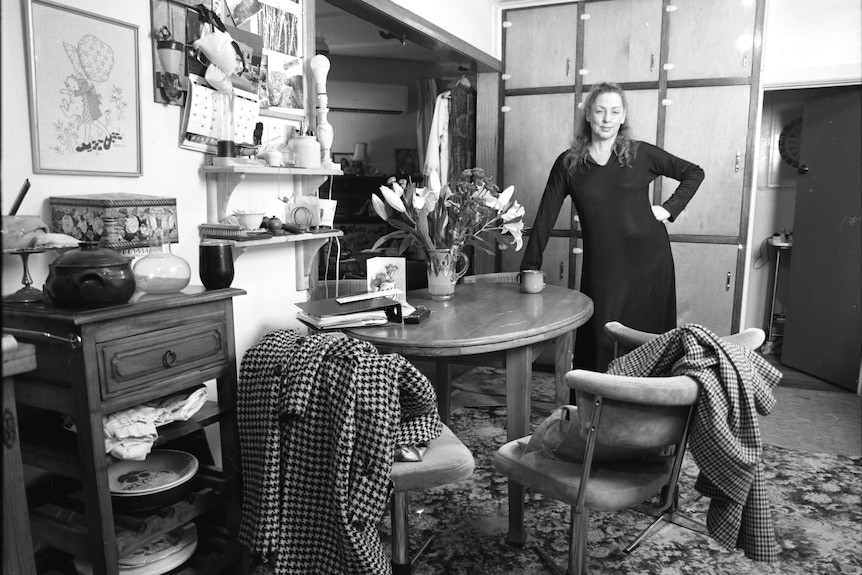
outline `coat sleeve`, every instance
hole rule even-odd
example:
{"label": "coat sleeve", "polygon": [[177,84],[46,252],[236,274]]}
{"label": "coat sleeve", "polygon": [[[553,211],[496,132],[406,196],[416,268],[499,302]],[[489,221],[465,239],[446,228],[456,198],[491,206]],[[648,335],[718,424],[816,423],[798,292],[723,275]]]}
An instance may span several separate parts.
{"label": "coat sleeve", "polygon": [[543,253],[567,193],[567,172],[564,160],[567,152],[563,152],[557,158],[550,172],[530,234],[522,261],[521,269],[540,269],[543,261]]}

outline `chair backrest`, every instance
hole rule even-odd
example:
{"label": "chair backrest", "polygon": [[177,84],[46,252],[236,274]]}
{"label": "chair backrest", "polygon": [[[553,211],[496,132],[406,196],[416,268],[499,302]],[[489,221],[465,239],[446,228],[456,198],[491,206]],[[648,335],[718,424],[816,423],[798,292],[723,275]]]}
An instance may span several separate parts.
{"label": "chair backrest", "polygon": [[[566,382],[576,393],[578,410],[580,414],[581,437],[586,439],[592,427],[596,424],[596,446],[601,450],[615,449],[630,450],[643,454],[656,452],[668,446],[678,444],[683,440],[692,407],[697,401],[699,394],[699,386],[695,380],[686,376],[645,378],[612,375],[584,370],[572,370],[566,374]],[[596,410],[600,410],[600,419],[595,418]]]}
{"label": "chair backrest", "polygon": [[517,277],[519,272],[497,272],[499,273],[476,274],[463,277],[462,282],[466,284],[485,283],[517,283],[518,281]]}
{"label": "chair backrest", "polygon": [[[615,342],[615,355],[618,357],[646,343],[659,335],[654,333],[637,330],[626,326],[619,322],[613,321],[605,324],[605,331]],[[766,336],[764,330],[757,328],[749,328],[736,334],[725,336],[722,339],[753,350],[759,348],[765,340]]]}

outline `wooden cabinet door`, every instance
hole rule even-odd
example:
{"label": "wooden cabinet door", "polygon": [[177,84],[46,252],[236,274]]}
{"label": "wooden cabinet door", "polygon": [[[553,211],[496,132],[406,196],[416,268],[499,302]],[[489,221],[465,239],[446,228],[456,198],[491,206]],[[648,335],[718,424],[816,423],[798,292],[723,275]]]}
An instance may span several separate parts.
{"label": "wooden cabinet door", "polygon": [[[508,111],[504,114],[504,138],[503,159],[505,186],[515,185],[515,197],[525,208],[525,225],[532,226],[553,163],[560,153],[569,148],[572,142],[575,105],[574,93],[506,97],[505,104]],[[556,224],[556,228],[570,229],[571,200],[566,200]]]}
{"label": "wooden cabinet door", "polygon": [[669,81],[681,79],[739,77],[751,77],[754,41],[756,1],[750,0],[727,0],[715,1],[693,0],[675,0],[668,17],[669,46],[667,68]]}
{"label": "wooden cabinet door", "polygon": [[701,324],[720,336],[731,334],[737,257],[739,249],[737,245],[697,243],[683,243],[673,242],[672,247],[676,276],[677,306],[677,322],[679,326],[691,323]]}
{"label": "wooden cabinet door", "polygon": [[506,89],[532,88],[556,86],[574,86],[576,78],[576,57],[578,16],[577,4],[572,3],[532,9],[509,11],[506,16],[508,25],[505,34],[505,59]]}
{"label": "wooden cabinet door", "polygon": [[[667,105],[664,150],[701,166],[705,172],[705,180],[692,200],[677,220],[669,225],[669,231],[674,234],[712,235],[738,237],[740,233],[740,215],[742,208],[749,102],[749,85],[668,89],[667,99],[673,102]],[[666,178],[662,179],[662,202],[676,189],[677,181]]]}
{"label": "wooden cabinet door", "polygon": [[588,2],[585,7],[584,38],[583,83],[590,84],[607,81],[619,83],[630,82],[657,82],[659,78],[661,37],[662,0],[614,0],[599,2]]}

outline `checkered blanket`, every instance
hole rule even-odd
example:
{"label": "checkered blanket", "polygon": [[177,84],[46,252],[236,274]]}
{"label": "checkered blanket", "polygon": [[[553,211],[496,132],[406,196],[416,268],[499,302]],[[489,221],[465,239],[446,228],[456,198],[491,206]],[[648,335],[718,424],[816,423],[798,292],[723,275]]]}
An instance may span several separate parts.
{"label": "checkered blanket", "polygon": [[780,548],[776,541],[769,502],[766,494],[761,456],[762,450],[757,414],[768,415],[776,403],[771,390],[780,382],[781,374],[757,353],[723,340],[702,326],[689,324],[670,331],[615,360],[609,365],[608,373],[631,376],[689,375],[700,383],[701,391],[689,440],[689,448],[700,471],[695,487],[701,493],[711,498],[707,519],[707,526],[711,536],[728,549],[742,548],[748,557],[757,561],[775,561]]}
{"label": "checkered blanket", "polygon": [[304,336],[288,329],[271,332],[244,354],[240,369],[237,410],[244,486],[240,540],[251,551],[257,573],[296,574],[387,574],[391,569],[375,526],[383,517],[391,490],[390,472],[395,445],[425,442],[437,437],[442,429],[433,386],[416,368],[400,355],[381,355],[368,343],[327,333]]}

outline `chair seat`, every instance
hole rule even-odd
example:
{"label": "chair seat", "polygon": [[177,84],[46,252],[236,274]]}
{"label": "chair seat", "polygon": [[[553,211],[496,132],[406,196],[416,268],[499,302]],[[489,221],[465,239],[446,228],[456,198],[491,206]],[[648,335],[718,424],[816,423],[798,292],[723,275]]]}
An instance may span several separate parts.
{"label": "chair seat", "polygon": [[413,462],[397,462],[393,463],[390,475],[396,492],[409,491],[418,491],[459,481],[470,477],[474,470],[475,462],[470,451],[445,424],[440,436],[430,442],[429,447],[421,461]]}
{"label": "chair seat", "polygon": [[[641,503],[659,492],[666,483],[672,467],[672,457],[654,457],[649,460],[605,463],[593,462],[584,504],[587,509],[598,511],[615,511],[628,508]],[[539,451],[525,453],[530,436],[506,443],[495,454],[493,463],[496,469],[517,483],[536,490],[548,497],[556,499],[572,506],[576,504],[580,483],[582,463],[548,459]]]}

